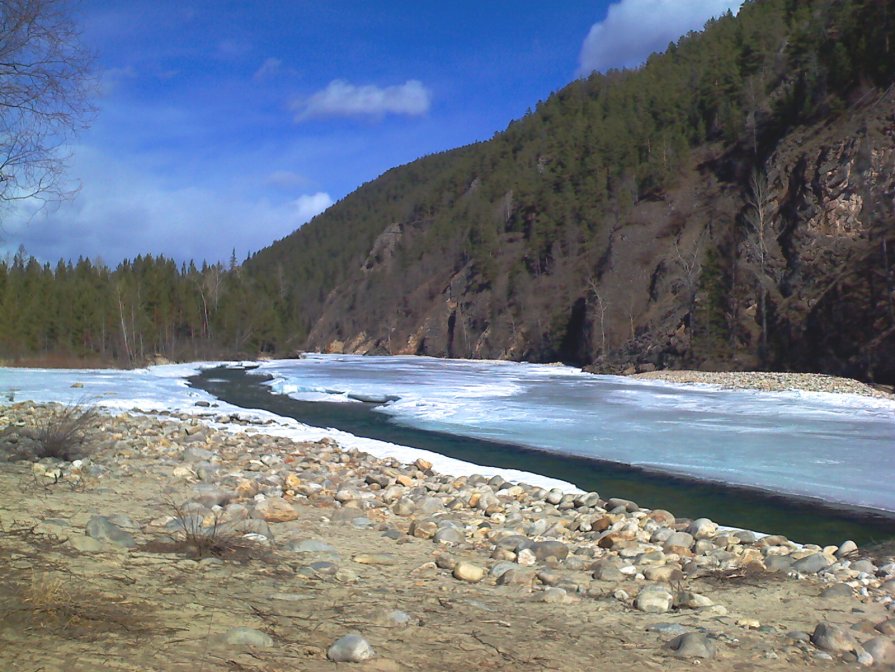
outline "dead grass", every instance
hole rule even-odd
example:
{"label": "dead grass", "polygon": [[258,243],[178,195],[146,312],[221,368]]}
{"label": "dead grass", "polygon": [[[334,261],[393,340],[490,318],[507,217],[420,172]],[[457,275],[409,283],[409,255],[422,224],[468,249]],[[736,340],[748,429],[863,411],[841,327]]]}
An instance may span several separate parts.
{"label": "dead grass", "polygon": [[145,609],[132,604],[126,604],[124,599],[78,587],[79,583],[65,573],[57,570],[34,568],[28,573],[21,571],[6,576],[0,585],[0,627],[17,631],[38,631],[57,634],[72,638],[90,638],[107,633],[122,633],[146,630],[148,621]]}
{"label": "dead grass", "polygon": [[268,557],[271,551],[245,538],[243,534],[224,523],[219,514],[214,514],[210,524],[205,524],[206,521],[187,511],[181,506],[169,500],[164,504],[177,522],[177,529],[174,534],[167,538],[151,542],[141,547],[143,551],[157,553],[171,553],[185,555],[193,559],[216,558],[223,560],[241,562]]}
{"label": "dead grass", "polygon": [[85,457],[90,453],[87,443],[98,419],[97,407],[81,402],[77,402],[48,412],[41,423],[31,434],[37,445],[37,458],[51,457],[69,461]]}

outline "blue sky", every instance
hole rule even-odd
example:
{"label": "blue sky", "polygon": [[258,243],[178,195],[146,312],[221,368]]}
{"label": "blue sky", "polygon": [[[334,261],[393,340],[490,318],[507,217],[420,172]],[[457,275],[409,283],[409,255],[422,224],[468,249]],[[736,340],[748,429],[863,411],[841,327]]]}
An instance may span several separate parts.
{"label": "blue sky", "polygon": [[650,53],[723,12],[737,9],[741,0],[599,0],[552,3],[517,1],[432,3],[407,0],[373,2],[338,0],[257,2],[141,0],[118,1],[82,0],[76,13],[86,45],[96,52],[99,95],[95,120],[73,147],[67,175],[82,188],[74,199],[36,211],[28,202],[1,213],[0,251],[6,254],[24,244],[28,252],[42,259],[97,257],[112,265],[141,253],[165,254],[179,260],[226,260],[234,247],[240,259],[282,237],[331,204],[388,169],[427,154],[490,138],[554,91],[592,70],[637,66]]}

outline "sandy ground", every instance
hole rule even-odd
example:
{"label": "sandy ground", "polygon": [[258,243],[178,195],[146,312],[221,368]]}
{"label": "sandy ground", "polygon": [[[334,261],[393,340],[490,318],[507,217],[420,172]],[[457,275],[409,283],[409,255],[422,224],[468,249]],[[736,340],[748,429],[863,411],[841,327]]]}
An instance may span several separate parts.
{"label": "sandy ground", "polygon": [[[541,566],[590,589],[552,601],[543,586],[499,585],[490,577],[476,584],[460,581],[433,563],[447,548],[430,540],[402,533],[397,540],[383,536],[387,530],[406,532],[414,519],[396,517],[381,507],[362,510],[372,525],[358,529],[347,520],[361,512],[330,497],[293,498],[294,520],[270,523],[272,539],[319,539],[336,549],[320,564],[321,557],[287,550],[281,543],[230,549],[216,557],[196,559],[189,548],[160,546],[159,525],[202,487],[175,458],[178,446],[159,441],[140,450],[107,441],[91,460],[104,468],[100,475],[54,481],[25,461],[0,463],[0,669],[10,672],[124,670],[184,671],[241,670],[263,671],[355,669],[362,670],[691,670],[695,665],[714,670],[854,669],[855,663],[839,657],[826,661],[813,646],[788,633],[810,633],[821,620],[868,633],[892,615],[884,603],[858,595],[820,597],[826,585],[815,576],[797,580],[782,574],[742,571],[679,579],[674,587],[706,595],[723,609],[677,609],[656,615],[638,611],[616,591],[636,592],[635,580],[591,581],[589,570],[571,570],[556,562]],[[125,515],[134,522],[135,548],[107,544],[84,549],[85,527],[93,515]],[[678,659],[666,647],[676,628],[709,633],[719,652],[713,660]],[[376,650],[375,658],[357,664],[329,662],[325,653],[334,640],[349,632],[360,632]],[[469,544],[447,549],[454,558],[492,565],[484,545]],[[267,634],[271,640],[259,647],[224,641],[239,626]],[[346,461],[324,466],[335,482],[354,463]],[[361,562],[363,554],[384,554],[388,564]],[[288,446],[287,459],[315,446]],[[395,609],[407,615],[407,623],[395,623]],[[201,445],[214,448],[213,436]],[[224,459],[223,470],[236,468]]]}

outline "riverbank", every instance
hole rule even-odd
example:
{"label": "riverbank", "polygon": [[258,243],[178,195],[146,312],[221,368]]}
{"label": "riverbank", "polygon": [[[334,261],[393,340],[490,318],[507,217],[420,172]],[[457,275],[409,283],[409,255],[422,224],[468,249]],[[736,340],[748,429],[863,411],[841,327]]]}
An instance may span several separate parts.
{"label": "riverbank", "polygon": [[[819,497],[798,497],[755,487],[741,487],[608,461],[530,448],[516,444],[424,430],[396,422],[388,415],[377,411],[374,404],[312,402],[297,400],[285,394],[273,394],[267,375],[235,368],[213,368],[189,379],[192,385],[229,404],[251,410],[261,409],[281,418],[291,418],[305,425],[339,429],[354,437],[365,437],[396,446],[395,454],[408,463],[420,456],[435,463],[442,472],[458,474],[488,469],[489,476],[497,473],[508,479],[519,478],[548,488],[577,486],[583,489],[614,493],[649,507],[671,509],[678,515],[694,517],[709,516],[728,526],[779,533],[801,542],[814,542],[822,545],[850,537],[860,544],[895,538],[895,514],[825,501]],[[343,437],[351,446],[356,440]],[[552,484],[544,478],[559,481]]]}
{"label": "riverbank", "polygon": [[685,370],[660,370],[635,374],[629,377],[636,379],[649,380],[658,380],[673,383],[712,385],[727,389],[749,389],[769,392],[788,391],[816,392],[838,394],[853,394],[875,398],[891,400],[895,398],[891,391],[875,387],[856,380],[820,374],[775,372],[716,372]]}
{"label": "riverbank", "polygon": [[[0,551],[9,568],[0,584],[0,661],[5,669],[110,669],[334,669],[330,659],[365,659],[358,670],[577,669],[691,669],[694,657],[711,658],[711,669],[789,670],[886,661],[894,652],[895,563],[889,554],[868,559],[850,545],[800,547],[782,537],[725,532],[708,520],[679,518],[666,511],[643,509],[610,493],[569,493],[491,478],[438,474],[422,459],[411,465],[339,448],[333,441],[302,442],[265,434],[265,423],[200,406],[201,417],[181,414],[101,416],[84,446],[90,457],[76,462],[31,459],[33,429],[47,426],[54,409],[25,402],[0,409],[0,454],[19,460],[0,463],[0,511]],[[359,637],[333,644],[354,631]]]}

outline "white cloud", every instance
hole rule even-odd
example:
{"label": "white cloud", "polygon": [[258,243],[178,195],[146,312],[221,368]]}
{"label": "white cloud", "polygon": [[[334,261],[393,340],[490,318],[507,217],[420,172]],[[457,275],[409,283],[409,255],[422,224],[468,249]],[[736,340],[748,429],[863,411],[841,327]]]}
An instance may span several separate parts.
{"label": "white cloud", "polygon": [[432,92],[417,80],[409,80],[403,84],[384,87],[369,85],[358,86],[343,80],[334,80],[324,89],[313,94],[310,98],[292,101],[292,109],[296,112],[295,121],[300,122],[313,118],[340,117],[368,117],[379,119],[388,114],[411,116],[420,116],[427,113],[431,105]]}
{"label": "white cloud", "polygon": [[664,50],[668,45],[689,31],[700,30],[710,18],[720,16],[729,10],[736,13],[744,0],[622,0],[616,4],[610,5],[607,16],[603,21],[593,25],[583,44],[580,56],[579,75],[585,76],[594,70],[603,71],[613,68],[635,67],[643,63],[651,53]]}
{"label": "white cloud", "polygon": [[309,195],[302,195],[291,203],[294,210],[294,219],[302,223],[306,222],[332,205],[333,201],[329,194],[324,192],[319,192]]}
{"label": "white cloud", "polygon": [[268,57],[254,73],[253,78],[256,82],[273,76],[280,72],[283,63],[280,59],[273,57]]}
{"label": "white cloud", "polygon": [[101,257],[113,267],[122,259],[142,254],[163,254],[179,261],[188,260],[226,261],[234,247],[240,259],[287,235],[332,204],[332,198],[325,192],[310,193],[287,199],[273,200],[267,195],[255,195],[252,189],[239,193],[228,184],[204,186],[180,186],[143,172],[139,160],[124,162],[95,149],[80,146],[75,151],[77,172],[82,176],[83,188],[75,199],[34,213],[33,204],[21,203],[15,210],[6,212],[4,231],[0,235],[0,256],[13,252],[23,243],[27,252],[52,263],[60,258]]}

